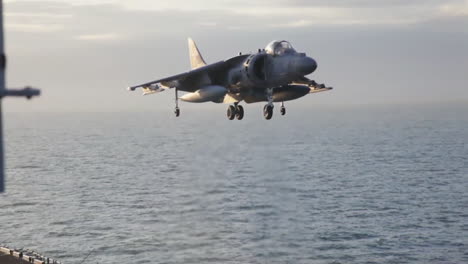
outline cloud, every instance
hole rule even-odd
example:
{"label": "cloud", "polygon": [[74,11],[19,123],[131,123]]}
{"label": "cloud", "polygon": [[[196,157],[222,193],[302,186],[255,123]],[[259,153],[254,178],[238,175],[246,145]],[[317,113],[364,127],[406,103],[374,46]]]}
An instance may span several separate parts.
{"label": "cloud", "polygon": [[[450,3],[456,3],[463,2],[463,0],[272,0],[273,5],[282,6],[313,7],[321,7],[325,6],[330,7],[353,8],[385,8],[385,9],[397,7],[418,7],[422,8],[427,7],[436,7],[443,4]],[[266,5],[268,1],[261,1]],[[268,2],[272,3],[270,0]]]}
{"label": "cloud", "polygon": [[4,16],[10,18],[8,19],[23,18],[43,18],[64,19],[68,19],[72,17],[72,15],[70,14],[64,14],[44,13],[46,12],[39,13],[35,13],[15,12],[6,12],[4,15]]}
{"label": "cloud", "polygon": [[[282,28],[351,25],[401,25],[423,23],[432,20],[438,20],[445,17],[460,16],[468,16],[468,1],[456,0],[339,0],[332,1],[318,0],[260,0],[254,1],[214,0],[184,1],[180,0],[162,1],[143,0],[137,1],[111,0],[64,0],[59,2],[38,0],[34,1],[15,0],[7,2],[7,19],[21,25],[41,23],[61,23],[66,27],[72,29],[85,25],[90,29],[98,28],[102,31],[108,31],[105,26],[122,28],[124,30],[139,24],[151,25],[154,32],[165,32],[168,27],[175,32],[186,30],[197,30],[196,26],[211,27],[215,26],[223,29],[237,28],[245,30],[257,30],[263,27],[278,27]],[[71,16],[80,21],[77,25],[71,24]],[[84,32],[81,34],[99,34],[95,32]],[[108,21],[108,17],[114,17],[112,21]],[[19,26],[10,28],[20,30]],[[88,19],[95,24],[87,23]],[[130,17],[136,20],[130,22]],[[119,22],[124,21],[127,25]]]}
{"label": "cloud", "polygon": [[43,24],[33,23],[35,24],[29,23],[6,23],[5,26],[8,30],[19,32],[30,33],[47,33],[59,31],[63,30],[64,26],[59,24]]}
{"label": "cloud", "polygon": [[[465,5],[456,4],[439,6],[439,1],[420,2],[421,8],[407,8],[403,2],[392,1],[379,7],[363,1],[359,6],[348,6],[344,1],[328,6],[299,5],[300,0],[288,5],[285,1],[271,0],[271,5],[262,8],[268,1],[255,1],[248,8],[232,8],[241,4],[232,1],[223,1],[203,10],[189,9],[176,9],[130,8],[119,2],[103,4],[88,1],[78,4],[65,0],[61,2],[27,1],[9,1],[5,6],[8,61],[8,82],[12,87],[28,84],[43,88],[44,95],[33,103],[45,109],[138,109],[144,108],[152,110],[162,105],[171,109],[171,92],[142,99],[126,92],[124,88],[129,85],[175,74],[190,69],[185,38],[190,35],[195,39],[206,60],[212,62],[260,48],[273,39],[288,39],[300,51],[311,55],[319,61],[319,68],[312,77],[321,82],[325,82],[337,88],[328,101],[334,103],[398,100],[404,98],[467,98],[466,83],[468,32],[468,16],[464,15]],[[17,110],[30,105],[15,102]],[[128,5],[141,1],[126,1]],[[222,4],[227,6],[216,9]]]}
{"label": "cloud", "polygon": [[197,23],[201,26],[212,27],[217,26],[217,23],[213,21],[206,21],[202,22]]}
{"label": "cloud", "polygon": [[80,35],[75,37],[75,39],[79,40],[96,41],[106,41],[119,39],[119,37],[117,34],[111,33],[105,33],[101,34],[96,34]]}
{"label": "cloud", "polygon": [[[431,7],[435,8],[438,6],[446,4],[456,4],[463,3],[465,0],[254,0],[194,0],[190,1],[180,0],[163,0],[159,1],[147,0],[132,1],[124,0],[93,0],[85,1],[81,0],[80,3],[116,3],[129,9],[150,10],[164,10],[168,9],[187,10],[193,10],[197,11],[204,10],[238,10],[242,12],[250,10],[265,11],[281,8],[294,8],[299,11],[304,8],[315,7],[353,8],[384,8],[386,9],[396,7],[421,7],[419,8]],[[65,0],[63,1],[76,2],[78,0]]]}
{"label": "cloud", "polygon": [[440,9],[441,14],[447,16],[468,16],[468,0],[465,0],[465,2],[459,3],[448,3],[441,5],[439,9]]}

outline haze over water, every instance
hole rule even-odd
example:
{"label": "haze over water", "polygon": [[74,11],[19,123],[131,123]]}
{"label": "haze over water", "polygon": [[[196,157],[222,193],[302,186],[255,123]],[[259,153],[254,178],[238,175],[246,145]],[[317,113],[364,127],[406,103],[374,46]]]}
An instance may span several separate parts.
{"label": "haze over water", "polygon": [[10,113],[5,115],[7,174],[7,193],[0,196],[0,242],[19,247],[31,248],[66,263],[78,263],[94,248],[86,263],[408,263],[468,263],[468,107],[464,105],[321,107],[300,108],[291,103],[286,117],[279,116],[277,107],[272,121],[263,120],[260,104],[247,107],[245,121],[227,121],[224,107],[209,110],[189,111],[182,106],[182,116],[176,120],[170,111],[150,113]]}

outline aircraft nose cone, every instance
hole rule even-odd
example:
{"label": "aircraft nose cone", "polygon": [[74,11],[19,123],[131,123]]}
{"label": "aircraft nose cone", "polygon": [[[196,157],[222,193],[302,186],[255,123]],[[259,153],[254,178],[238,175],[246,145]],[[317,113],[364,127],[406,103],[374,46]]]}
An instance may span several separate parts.
{"label": "aircraft nose cone", "polygon": [[317,64],[315,60],[309,57],[305,57],[301,59],[299,65],[299,71],[304,75],[310,74],[311,73],[315,71],[317,67]]}

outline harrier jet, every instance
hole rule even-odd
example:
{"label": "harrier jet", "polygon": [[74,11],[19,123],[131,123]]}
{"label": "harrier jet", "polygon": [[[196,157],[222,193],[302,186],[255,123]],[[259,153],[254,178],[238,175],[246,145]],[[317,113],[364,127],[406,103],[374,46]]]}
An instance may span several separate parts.
{"label": "harrier jet", "polygon": [[[204,60],[194,41],[189,38],[188,43],[191,67],[190,71],[172,76],[130,87],[128,88],[131,92],[138,88],[142,88],[144,95],[157,93],[169,88],[175,88],[175,116],[181,115],[178,105],[179,100],[196,103],[210,102],[230,104],[227,110],[227,117],[231,120],[236,119],[241,120],[244,116],[244,110],[240,104],[243,100],[247,104],[258,102],[267,102],[263,109],[263,115],[268,121],[273,115],[274,102],[281,102],[280,114],[285,116],[286,110],[283,102],[297,99],[311,93],[327,91],[333,89],[305,77],[316,70],[317,64],[314,59],[296,51],[288,41],[273,41],[267,45],[265,49],[259,49],[257,53],[247,54],[240,54],[229,59],[211,64],[207,64]],[[179,98],[178,91],[187,92]]]}

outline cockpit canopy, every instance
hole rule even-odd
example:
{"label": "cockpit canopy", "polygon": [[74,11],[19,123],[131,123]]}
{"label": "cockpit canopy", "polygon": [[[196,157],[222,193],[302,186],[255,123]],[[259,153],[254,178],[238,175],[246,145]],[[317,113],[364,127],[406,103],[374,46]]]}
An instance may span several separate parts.
{"label": "cockpit canopy", "polygon": [[273,41],[268,44],[265,49],[266,53],[272,55],[280,55],[292,53],[296,53],[296,52],[290,43],[287,41],[281,40],[283,41]]}

